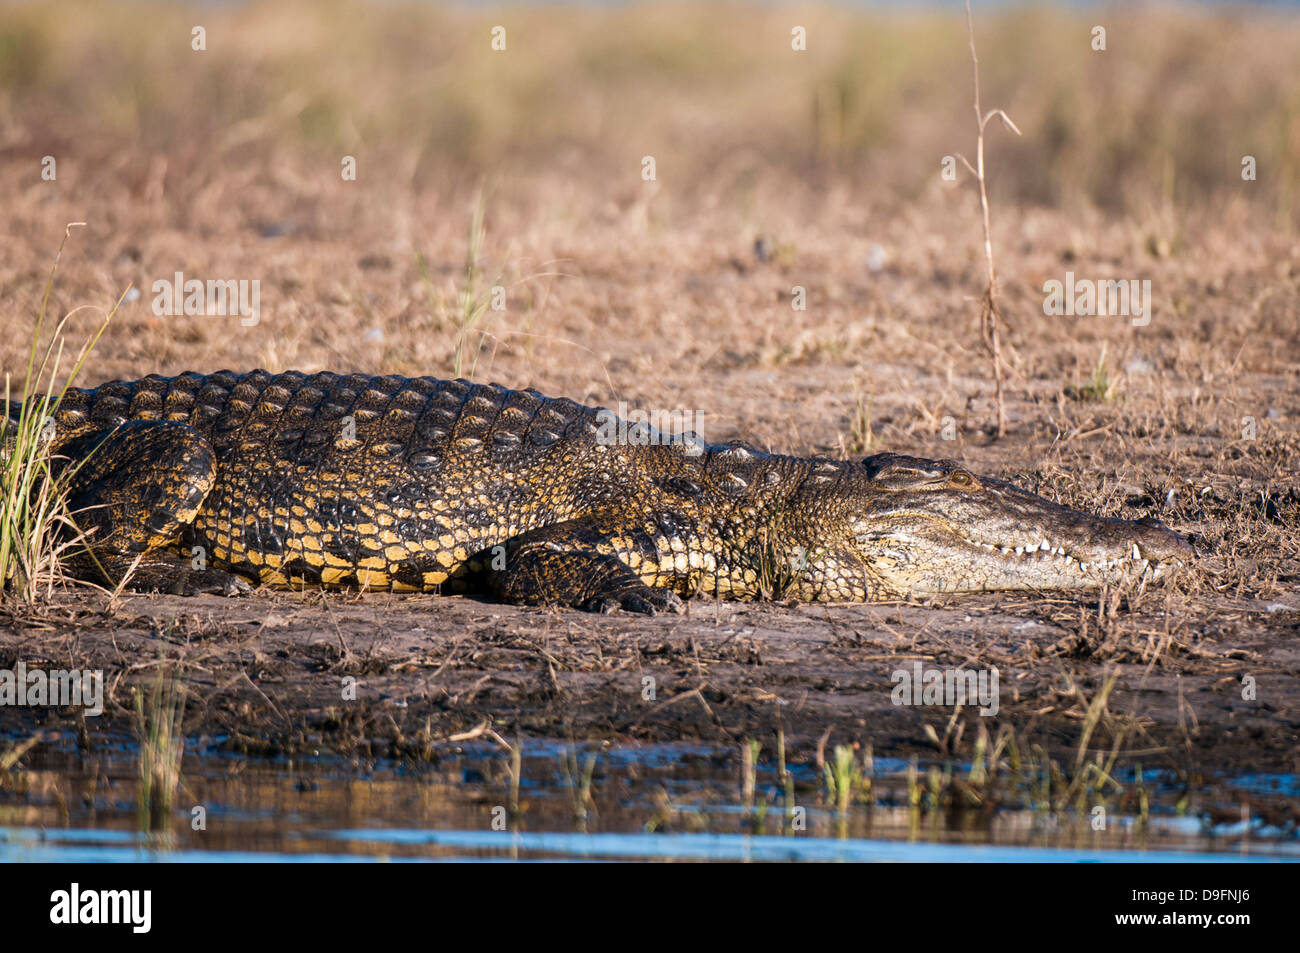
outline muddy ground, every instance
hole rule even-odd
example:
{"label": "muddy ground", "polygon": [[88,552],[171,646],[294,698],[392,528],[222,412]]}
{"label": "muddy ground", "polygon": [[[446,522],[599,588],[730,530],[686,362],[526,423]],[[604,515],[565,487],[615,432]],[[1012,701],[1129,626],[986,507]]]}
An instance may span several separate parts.
{"label": "muddy ground", "polygon": [[[524,609],[459,597],[258,593],[242,599],[126,596],[69,600],[34,620],[0,616],[0,669],[14,664],[101,669],[109,687],[102,717],[30,709],[5,713],[9,733],[58,728],[89,746],[136,730],[132,691],[160,671],[184,677],[190,697],[184,728],[201,746],[256,756],[335,754],[345,759],[387,757],[423,762],[468,740],[554,738],[591,742],[698,741],[727,748],[758,738],[770,758],[781,729],[791,763],[815,763],[827,744],[869,744],[875,755],[938,761],[968,757],[981,720],[993,735],[1004,724],[1063,763],[1073,763],[1089,705],[1110,673],[1119,674],[1088,750],[1107,750],[1119,735],[1126,765],[1141,764],[1194,787],[1238,774],[1295,772],[1300,725],[1300,602],[1237,601],[1186,626],[1171,626],[1162,598],[1147,597],[1141,613],[1120,605],[1100,618],[1097,600],[1012,595],[971,598],[943,605],[792,606],[693,601],[686,617],[594,616],[567,610]],[[927,667],[998,667],[1001,711],[984,719],[976,711],[895,706],[891,673],[919,661]],[[1243,676],[1257,680],[1256,700],[1242,700]]]}

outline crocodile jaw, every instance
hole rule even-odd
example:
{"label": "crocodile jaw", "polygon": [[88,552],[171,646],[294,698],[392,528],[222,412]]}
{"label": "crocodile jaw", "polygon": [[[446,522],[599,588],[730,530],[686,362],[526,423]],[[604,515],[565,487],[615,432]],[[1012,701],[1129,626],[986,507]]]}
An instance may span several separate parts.
{"label": "crocodile jaw", "polygon": [[1191,561],[1191,548],[1183,538],[1152,519],[1129,521],[1101,517],[1066,508],[1001,481],[981,479],[977,490],[959,493],[929,493],[885,507],[858,520],[854,527],[856,552],[876,586],[899,596],[1008,590],[1085,590],[1165,577],[1177,566]]}
{"label": "crocodile jaw", "polygon": [[857,536],[858,551],[878,584],[899,596],[1008,590],[1088,590],[1146,579],[1160,579],[1188,558],[1177,559],[1163,544],[1154,546],[1150,542],[1152,527],[1136,523],[1127,524],[1133,531],[1116,546],[1101,547],[1095,544],[1075,549],[1062,540],[1001,537],[996,544],[934,520],[920,518],[886,530],[871,530]]}

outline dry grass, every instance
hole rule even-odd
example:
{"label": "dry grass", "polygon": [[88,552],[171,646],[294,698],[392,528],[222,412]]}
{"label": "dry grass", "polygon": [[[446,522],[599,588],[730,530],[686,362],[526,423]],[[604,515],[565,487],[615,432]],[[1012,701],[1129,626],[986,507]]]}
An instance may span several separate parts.
{"label": "dry grass", "polygon": [[1004,392],[1004,376],[1001,346],[1001,316],[998,303],[996,270],[992,239],[985,156],[985,132],[991,120],[998,119],[1009,129],[1019,135],[1020,131],[1004,110],[996,108],[985,113],[981,107],[979,68],[970,0],[966,0],[965,6],[973,72],[973,105],[977,126],[976,163],[973,167],[963,155],[963,162],[976,179],[979,189],[985,257],[987,266],[987,281],[980,308],[981,333],[992,359],[994,386],[995,414],[994,435],[1000,439],[1006,432],[1006,418]]}

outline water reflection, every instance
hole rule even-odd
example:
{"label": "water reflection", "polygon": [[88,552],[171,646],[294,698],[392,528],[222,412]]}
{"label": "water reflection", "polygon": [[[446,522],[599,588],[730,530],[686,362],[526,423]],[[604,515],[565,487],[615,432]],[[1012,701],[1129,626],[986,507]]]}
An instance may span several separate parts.
{"label": "water reflection", "polygon": [[833,784],[808,767],[792,766],[784,776],[773,764],[745,759],[740,751],[693,746],[577,746],[530,742],[518,756],[474,747],[421,764],[335,760],[273,761],[224,756],[189,745],[172,811],[144,822],[138,808],[140,774],[135,750],[124,745],[84,760],[73,753],[45,753],[0,786],[0,861],[573,859],[926,861],[935,860],[1296,860],[1300,853],[1295,830],[1268,826],[1269,804],[1294,798],[1293,776],[1237,778],[1234,788],[1249,792],[1255,811],[1209,804],[1180,816],[1156,784],[1148,818],[1112,813],[1099,830],[1095,815],[973,805],[969,809],[931,808],[915,794],[916,768],[904,762],[875,758],[868,797],[840,800]]}

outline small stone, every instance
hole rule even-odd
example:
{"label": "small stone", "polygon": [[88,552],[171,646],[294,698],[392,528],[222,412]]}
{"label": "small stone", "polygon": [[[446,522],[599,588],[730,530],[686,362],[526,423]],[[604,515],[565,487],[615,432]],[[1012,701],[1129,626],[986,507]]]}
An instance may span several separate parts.
{"label": "small stone", "polygon": [[875,273],[883,270],[888,260],[888,255],[884,247],[878,243],[872,243],[868,252],[865,263],[868,271]]}

